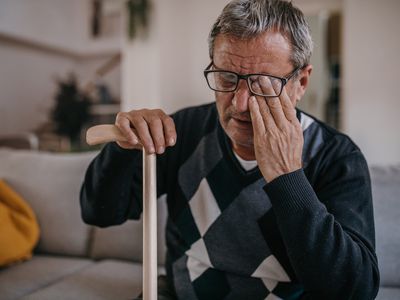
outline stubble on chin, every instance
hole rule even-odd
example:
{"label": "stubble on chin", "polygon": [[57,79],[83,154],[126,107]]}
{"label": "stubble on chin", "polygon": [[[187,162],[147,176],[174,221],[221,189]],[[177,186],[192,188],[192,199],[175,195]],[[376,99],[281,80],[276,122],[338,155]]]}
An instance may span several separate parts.
{"label": "stubble on chin", "polygon": [[232,104],[227,107],[223,105],[218,105],[224,103],[222,102],[218,103],[218,99],[217,101],[217,107],[220,123],[225,132],[228,136],[231,141],[232,142],[245,147],[253,147],[253,134],[252,130],[247,133],[243,131],[238,128],[232,123],[234,118],[241,120],[246,120],[250,121],[251,120],[249,111],[240,113],[236,111],[235,107]]}
{"label": "stubble on chin", "polygon": [[232,143],[238,146],[249,148],[253,148],[254,147],[253,136],[253,131],[244,130],[236,127],[233,123],[234,122],[232,118],[233,117],[228,117],[225,122],[224,127],[225,132],[228,136]]}

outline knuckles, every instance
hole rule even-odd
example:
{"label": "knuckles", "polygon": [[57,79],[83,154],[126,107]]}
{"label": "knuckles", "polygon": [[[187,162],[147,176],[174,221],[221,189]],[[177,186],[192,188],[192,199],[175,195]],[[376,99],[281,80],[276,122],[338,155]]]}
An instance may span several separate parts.
{"label": "knuckles", "polygon": [[162,119],[171,118],[165,114],[161,109],[141,109],[139,110],[132,110],[128,112],[119,112],[116,117],[117,118],[124,118],[133,119],[138,118],[151,119],[149,120],[156,119]]}
{"label": "knuckles", "polygon": [[[174,120],[161,109],[140,109],[138,110],[133,110],[126,112],[119,112],[116,116],[115,125],[128,135],[126,126],[128,121],[136,131],[135,133],[138,137],[143,145],[147,148],[153,147],[153,144],[158,147],[165,147],[165,138],[174,138],[176,136]],[[121,146],[128,147],[128,143],[125,143]]]}

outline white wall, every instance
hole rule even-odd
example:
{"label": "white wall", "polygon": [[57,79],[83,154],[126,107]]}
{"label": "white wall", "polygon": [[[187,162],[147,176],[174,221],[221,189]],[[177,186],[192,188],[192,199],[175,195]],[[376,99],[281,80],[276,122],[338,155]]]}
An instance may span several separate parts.
{"label": "white wall", "polygon": [[15,0],[1,0],[0,5],[0,34],[11,36],[15,38],[32,41],[34,43],[44,44],[49,47],[59,50],[71,52],[77,55],[83,56],[98,52],[113,52],[120,47],[121,37],[122,33],[100,39],[93,39],[90,34],[91,14],[91,0]]}
{"label": "white wall", "polygon": [[313,70],[311,75],[311,79],[306,92],[304,96],[298,104],[299,108],[316,117],[321,120],[324,120],[325,116],[325,106],[328,99],[330,85],[329,84],[329,69],[327,57],[327,47],[326,38],[329,13],[323,10],[315,14],[311,14],[307,16],[307,21],[311,29],[314,46],[313,54],[311,58],[311,63],[313,66]]}
{"label": "white wall", "polygon": [[147,107],[160,107],[169,113],[186,106],[213,101],[213,94],[207,87],[202,72],[209,62],[207,38],[212,25],[221,10],[228,0],[171,0],[167,1],[159,0],[153,0],[152,24],[148,38],[144,40],[136,39],[125,47],[123,63],[123,106],[124,110]]}
{"label": "white wall", "polygon": [[[10,134],[31,131],[36,129],[49,119],[50,112],[53,107],[57,86],[55,79],[57,77],[65,78],[69,72],[74,72],[82,82],[86,82],[91,79],[95,71],[107,58],[103,57],[83,58],[79,58],[68,56],[50,51],[45,51],[41,48],[27,47],[23,44],[0,38],[0,135],[5,134]],[[120,97],[120,68],[118,68],[107,75],[106,80],[110,87],[113,95]]]}
{"label": "white wall", "polygon": [[54,91],[55,84],[51,77],[59,72],[61,74],[69,69],[70,63],[67,58],[50,55],[41,51],[27,50],[12,42],[1,40],[0,51],[0,92],[0,101],[1,105],[0,114],[0,134],[11,134],[33,130],[46,120],[51,102],[51,98]]}
{"label": "white wall", "polygon": [[28,37],[36,40],[54,44],[65,45],[76,44],[78,40],[82,40],[84,32],[79,29],[80,22],[74,22],[82,11],[87,11],[82,9],[82,5],[79,5],[79,0],[71,0],[67,1],[59,0],[36,0],[32,1],[26,0],[1,0],[0,13],[0,32],[5,33],[9,33],[15,36],[24,37]]}
{"label": "white wall", "polygon": [[344,36],[343,51],[343,100],[342,110],[343,128],[354,140],[365,154],[369,164],[386,164],[400,162],[400,98],[399,94],[400,46],[400,0],[345,0],[344,9],[344,21],[343,32]]}
{"label": "white wall", "polygon": [[[50,112],[54,104],[54,98],[57,87],[54,77],[65,77],[70,72],[74,72],[82,82],[92,79],[95,71],[109,57],[104,47],[98,47],[99,43],[92,41],[89,34],[89,1],[75,0],[66,1],[62,0],[1,0],[0,7],[0,134],[11,134],[35,130],[49,119]],[[109,74],[106,79],[112,90],[113,95],[120,98],[120,67]],[[109,48],[120,48],[119,44],[115,46],[111,43]],[[93,51],[94,47],[102,51]]]}

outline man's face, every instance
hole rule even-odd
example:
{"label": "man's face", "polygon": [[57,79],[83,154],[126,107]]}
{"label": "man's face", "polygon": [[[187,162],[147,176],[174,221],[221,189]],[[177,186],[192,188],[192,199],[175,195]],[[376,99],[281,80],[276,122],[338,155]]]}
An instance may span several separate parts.
{"label": "man's face", "polygon": [[[290,62],[291,48],[289,43],[280,33],[274,32],[267,32],[257,37],[247,40],[242,40],[223,35],[218,35],[215,40],[213,58],[214,66],[219,69],[231,71],[241,74],[259,73],[263,73],[280,77],[285,77],[293,71],[294,67]],[[220,122],[223,128],[231,140],[234,149],[241,148],[242,153],[244,148],[253,153],[253,132],[248,103],[249,99],[252,95],[245,80],[240,80],[236,91],[226,93],[216,92],[216,101]],[[296,92],[296,79],[291,79],[285,87],[294,105],[299,96]]]}

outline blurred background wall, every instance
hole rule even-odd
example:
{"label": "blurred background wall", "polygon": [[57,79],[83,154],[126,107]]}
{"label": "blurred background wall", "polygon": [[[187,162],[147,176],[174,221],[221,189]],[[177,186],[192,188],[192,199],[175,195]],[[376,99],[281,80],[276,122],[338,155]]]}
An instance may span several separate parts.
{"label": "blurred background wall", "polygon": [[[100,118],[108,114],[108,119],[98,118],[97,122],[110,121],[118,110],[127,110],[146,107],[162,107],[168,114],[184,107],[213,101],[213,95],[204,81],[202,71],[209,61],[207,39],[210,28],[227,0],[152,0],[147,35],[139,35],[132,40],[128,39],[126,6],[123,0],[102,0],[102,22],[101,34],[93,32],[93,0],[0,0],[0,135],[36,130],[48,121],[52,109],[57,88],[56,78],[65,78],[69,72],[74,72],[82,89],[100,81],[106,84],[113,101],[106,106],[98,100],[92,108],[92,113]],[[361,148],[370,164],[386,164],[400,161],[400,135],[395,132],[400,126],[400,103],[397,96],[396,74],[399,69],[400,36],[397,32],[400,27],[400,0],[298,0],[293,2],[304,11],[312,28],[315,44],[315,51],[312,61],[315,67],[310,88],[299,107],[348,133]],[[103,76],[98,76],[98,70],[114,57],[119,57],[119,64],[114,64]],[[329,101],[334,104],[331,108],[327,105]],[[337,108],[338,114],[330,115]]]}
{"label": "blurred background wall", "polygon": [[346,0],[343,9],[344,20],[343,27],[343,92],[341,112],[342,116],[342,129],[354,139],[365,154],[370,163],[388,164],[394,162],[400,162],[400,103],[398,77],[398,70],[400,70],[400,0]]}

